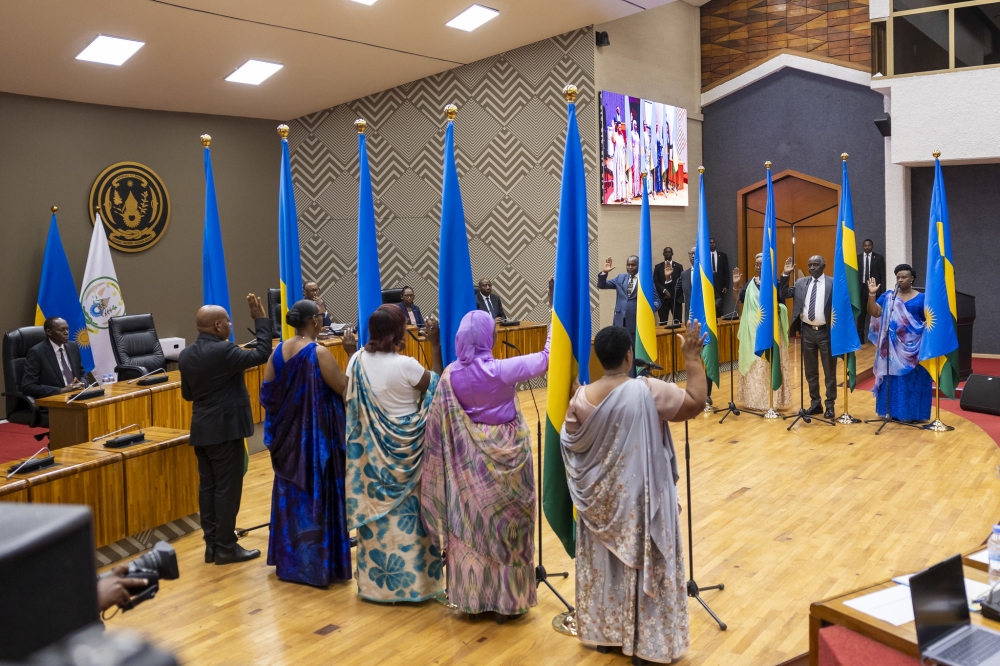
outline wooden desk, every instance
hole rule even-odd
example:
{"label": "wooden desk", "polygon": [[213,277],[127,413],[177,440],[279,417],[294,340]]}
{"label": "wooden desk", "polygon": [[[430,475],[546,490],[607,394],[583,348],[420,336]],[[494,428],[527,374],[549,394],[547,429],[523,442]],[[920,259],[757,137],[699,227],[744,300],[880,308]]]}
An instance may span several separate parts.
{"label": "wooden desk", "polygon": [[39,399],[36,404],[49,410],[50,437],[50,448],[54,450],[87,441],[133,423],[143,428],[152,425],[150,388],[124,382],[105,385],[105,395],[84,401],[67,402],[76,394],[60,394]]}
{"label": "wooden desk", "polygon": [[105,449],[103,442],[79,444],[75,449],[103,452],[113,451],[121,456],[123,463],[126,534],[133,535],[199,511],[197,461],[193,448],[188,445],[189,433],[185,430],[154,427],[143,428],[146,441],[120,449]]}
{"label": "wooden desk", "polygon": [[[810,608],[809,639],[809,666],[818,666],[818,632],[824,626],[834,624],[842,626],[912,657],[920,658],[914,623],[910,622],[897,627],[847,606],[843,602],[896,585],[890,581],[885,581],[869,587],[812,604]],[[964,565],[964,577],[984,583],[988,583],[988,576],[986,572]],[[985,619],[980,613],[971,613],[972,623],[1000,631],[1000,623]]]}
{"label": "wooden desk", "polygon": [[13,502],[29,502],[28,485],[26,480],[18,478],[5,479],[7,472],[7,465],[3,466],[3,474],[0,478],[0,501]]}
{"label": "wooden desk", "polygon": [[55,465],[33,473],[14,476],[27,481],[28,501],[42,503],[89,505],[93,512],[95,546],[99,548],[126,537],[125,495],[123,461],[121,454],[72,446],[52,451],[56,461]]}
{"label": "wooden desk", "polygon": [[192,411],[192,404],[181,397],[180,371],[173,371],[168,373],[169,381],[149,387],[151,398],[151,423],[152,427],[186,430],[190,429]]}

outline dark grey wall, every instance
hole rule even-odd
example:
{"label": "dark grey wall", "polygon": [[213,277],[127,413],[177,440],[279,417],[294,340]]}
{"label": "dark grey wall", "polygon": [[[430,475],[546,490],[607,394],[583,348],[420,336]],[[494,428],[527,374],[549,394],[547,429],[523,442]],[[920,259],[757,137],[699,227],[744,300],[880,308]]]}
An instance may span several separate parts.
{"label": "dark grey wall", "polygon": [[731,265],[736,266],[737,242],[737,191],[765,178],[764,162],[770,160],[775,173],[790,169],[839,184],[841,180],[841,153],[848,152],[852,199],[858,243],[867,236],[875,240],[877,251],[884,253],[884,142],[872,120],[883,111],[883,95],[861,86],[797,70],[787,68],[703,108],[703,149],[706,172],[706,201],[710,228],[721,249],[729,254]]}
{"label": "dark grey wall", "polygon": [[0,312],[0,332],[33,323],[42,260],[52,205],[59,205],[59,229],[78,289],[84,272],[92,227],[88,217],[88,200],[93,182],[103,169],[120,161],[136,161],[151,167],[165,182],[173,210],[167,232],[155,246],[141,253],[111,252],[128,313],[153,312],[159,337],[178,336],[194,341],[194,313],[201,304],[201,252],[205,197],[201,133],[212,134],[213,162],[237,337],[247,339],[246,326],[251,325],[243,297],[250,291],[264,295],[268,287],[277,286],[276,218],[280,145],[273,121],[162,112],[68,102],[0,93],[0,204],[0,277],[5,297]]}
{"label": "dark grey wall", "polygon": [[[992,287],[996,266],[996,253],[988,249],[996,240],[1000,222],[1000,163],[942,167],[949,213],[953,257],[956,275],[956,289],[976,296],[977,319],[974,326],[973,353],[1000,354],[1000,297]],[[925,285],[928,225],[934,174],[933,167],[911,168],[911,198],[913,267],[918,273],[917,286]]]}

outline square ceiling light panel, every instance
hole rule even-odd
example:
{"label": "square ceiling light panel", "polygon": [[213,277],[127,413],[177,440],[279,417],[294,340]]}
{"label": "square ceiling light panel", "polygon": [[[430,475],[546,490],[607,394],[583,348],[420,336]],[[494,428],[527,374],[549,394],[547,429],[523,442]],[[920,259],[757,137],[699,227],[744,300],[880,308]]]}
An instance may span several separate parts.
{"label": "square ceiling light panel", "polygon": [[447,26],[471,32],[497,16],[500,11],[477,4],[473,5],[446,24]]}
{"label": "square ceiling light panel", "polygon": [[105,64],[120,66],[144,45],[144,42],[100,35],[75,58],[75,59]]}
{"label": "square ceiling light panel", "polygon": [[225,79],[227,81],[254,85],[258,85],[271,76],[284,66],[280,64],[251,59]]}

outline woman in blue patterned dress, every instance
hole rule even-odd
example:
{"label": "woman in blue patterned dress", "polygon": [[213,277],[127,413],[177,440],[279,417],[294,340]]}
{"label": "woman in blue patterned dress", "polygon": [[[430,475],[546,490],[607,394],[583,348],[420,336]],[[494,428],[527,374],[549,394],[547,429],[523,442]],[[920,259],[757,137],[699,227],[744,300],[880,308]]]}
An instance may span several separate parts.
{"label": "woman in blue patterned dress", "polygon": [[887,291],[876,299],[880,287],[873,278],[868,281],[869,294],[867,308],[871,318],[869,338],[876,346],[876,357],[874,362],[876,409],[879,416],[884,416],[887,409],[886,401],[888,395],[888,410],[892,418],[903,421],[927,421],[930,417],[932,394],[932,380],[926,369],[919,364],[918,359],[921,339],[925,328],[924,295],[912,288],[917,274],[909,264],[899,264],[894,270],[897,287],[895,291]]}
{"label": "woman in blue patterned dress", "polygon": [[349,529],[358,529],[356,568],[359,596],[366,600],[385,602],[418,602],[437,596],[444,588],[441,553],[423,527],[420,503],[420,481],[423,464],[425,423],[438,382],[441,366],[438,324],[432,317],[425,318],[425,333],[431,344],[434,372],[426,370],[416,359],[398,353],[405,346],[406,320],[403,310],[394,305],[382,305],[369,317],[369,342],[349,360],[347,371],[347,513]]}
{"label": "woman in blue patterned dress", "polygon": [[[316,338],[323,325],[322,314],[313,300],[303,300],[294,304],[286,316],[286,323],[296,328],[296,335],[278,345],[267,364],[259,398],[266,410],[264,442],[270,451],[274,475],[270,532],[267,563],[275,567],[278,579],[324,587],[335,581],[345,581],[351,579],[351,557],[345,510],[345,475],[344,405],[341,395],[346,389],[347,378],[327,349],[316,344]],[[344,342],[346,348],[354,347],[353,337],[349,332]]]}

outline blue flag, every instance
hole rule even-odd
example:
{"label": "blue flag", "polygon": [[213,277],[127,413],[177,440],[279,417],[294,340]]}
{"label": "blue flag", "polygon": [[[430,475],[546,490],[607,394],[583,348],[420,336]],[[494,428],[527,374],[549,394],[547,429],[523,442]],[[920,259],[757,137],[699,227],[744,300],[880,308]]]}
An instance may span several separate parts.
{"label": "blue flag", "polygon": [[445,366],[456,360],[455,338],[462,318],[476,307],[466,225],[454,154],[454,120],[449,118],[445,138],[444,163],[438,277],[438,305],[440,325],[440,340],[442,359]]}
{"label": "blue flag", "polygon": [[38,297],[36,302],[35,325],[42,326],[47,318],[58,317],[64,319],[69,326],[70,340],[79,346],[83,368],[87,373],[95,368],[85,318],[59,232],[55,212],[53,212],[50,223],[42,267]]}
{"label": "blue flag", "polygon": [[561,454],[560,435],[571,396],[573,381],[577,380],[582,384],[589,383],[589,365],[591,354],[592,317],[590,296],[589,247],[586,179],[575,105],[577,89],[568,85],[563,92],[568,102],[568,118],[558,218],[547,400],[546,409],[543,490],[543,509],[547,520],[570,556],[575,557],[575,520],[573,503],[568,490],[565,468]]}
{"label": "blue flag", "polygon": [[847,165],[846,154],[843,159],[842,172],[842,191],[838,215],[838,225],[834,257],[834,272],[831,299],[831,315],[830,336],[831,354],[836,357],[845,356],[848,370],[848,388],[854,389],[856,381],[856,361],[854,353],[861,348],[861,341],[858,334],[856,321],[861,312],[861,305],[853,211]]}
{"label": "blue flag", "polygon": [[[204,163],[206,190],[203,244],[203,305],[216,305],[224,308],[232,320],[232,315],[222,237],[214,181],[210,150],[209,145],[204,146]],[[231,329],[230,342],[235,340],[234,333]]]}
{"label": "blue flag", "polygon": [[295,335],[295,329],[285,324],[285,317],[291,306],[302,297],[301,261],[297,217],[290,163],[287,135],[288,127],[282,124],[279,128],[282,150],[279,181],[278,237],[279,243],[279,272],[281,299],[282,340],[287,340]]}
{"label": "blue flag", "polygon": [[768,359],[771,367],[771,387],[773,391],[781,387],[782,381],[780,357],[780,314],[778,303],[777,233],[773,186],[769,161],[767,167],[767,195],[763,229],[762,262],[760,292],[760,317],[755,336],[755,354]]}
{"label": "blue flag", "polygon": [[957,332],[957,307],[954,264],[952,258],[948,209],[940,162],[935,154],[935,177],[932,195],[928,228],[927,270],[924,308],[925,312],[926,327],[920,343],[919,360],[938,384],[940,391],[953,399],[959,380],[959,368]]}
{"label": "blue flag", "polygon": [[706,373],[710,380],[719,386],[718,333],[718,326],[714,290],[711,252],[704,184],[704,167],[699,167],[700,177],[699,213],[695,256],[692,271],[690,318],[700,323],[702,332],[706,337],[701,355],[706,369]]}
{"label": "blue flag", "polygon": [[357,253],[358,259],[358,345],[365,345],[369,338],[368,324],[370,316],[381,304],[381,283],[372,188],[364,126],[359,120],[358,129],[359,166],[360,170]]}

